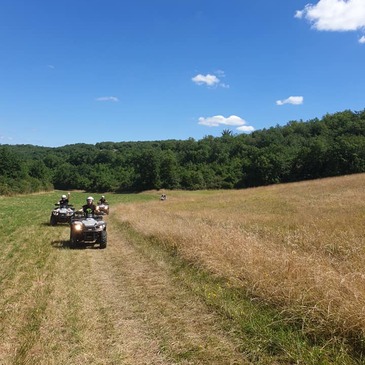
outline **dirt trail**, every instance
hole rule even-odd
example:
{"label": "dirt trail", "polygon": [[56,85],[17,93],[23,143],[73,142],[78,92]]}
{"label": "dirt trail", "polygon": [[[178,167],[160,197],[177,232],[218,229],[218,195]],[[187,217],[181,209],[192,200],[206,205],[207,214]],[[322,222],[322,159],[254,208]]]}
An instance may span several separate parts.
{"label": "dirt trail", "polygon": [[109,341],[123,360],[123,364],[237,364],[244,363],[241,357],[235,350],[234,346],[216,325],[216,319],[198,299],[177,283],[175,278],[171,274],[168,264],[158,257],[146,257],[144,253],[139,252],[134,245],[127,241],[119,234],[117,229],[110,225],[109,233],[109,246],[101,255],[99,251],[89,251],[92,277],[94,282],[98,284],[109,323]]}
{"label": "dirt trail", "polygon": [[[69,231],[67,227],[47,228],[47,232],[42,239],[49,241],[53,237],[53,243],[49,251],[47,271],[52,270],[52,274],[48,276],[47,293],[42,289],[45,284],[41,279],[35,282],[28,298],[38,292],[42,294],[39,301],[43,311],[33,310],[31,315],[39,319],[39,328],[30,328],[27,319],[14,325],[11,330],[5,327],[5,332],[12,334],[12,339],[4,343],[0,361],[1,365],[19,364],[56,365],[101,364],[145,365],[164,364],[248,364],[236,349],[238,345],[218,325],[219,319],[192,293],[179,283],[168,263],[158,254],[141,250],[138,245],[126,240],[118,229],[117,217],[110,217],[108,229],[108,246],[105,250],[93,249],[81,249],[69,250],[67,246]],[[19,299],[24,307],[28,305],[23,299]]]}

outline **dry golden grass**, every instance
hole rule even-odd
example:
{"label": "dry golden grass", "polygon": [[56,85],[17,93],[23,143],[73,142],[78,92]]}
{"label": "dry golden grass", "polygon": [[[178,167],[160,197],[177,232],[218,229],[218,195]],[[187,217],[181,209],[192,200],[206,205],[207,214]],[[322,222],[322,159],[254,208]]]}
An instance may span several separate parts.
{"label": "dry golden grass", "polygon": [[173,247],[186,259],[230,280],[232,285],[239,286],[251,295],[280,308],[290,321],[301,321],[304,332],[327,335],[360,336],[365,335],[365,268],[364,264],[365,250],[365,174],[234,191],[168,192],[168,200],[160,202],[156,193],[156,201],[145,203],[125,205],[120,213],[121,219],[130,222],[134,228],[146,235],[153,236]]}

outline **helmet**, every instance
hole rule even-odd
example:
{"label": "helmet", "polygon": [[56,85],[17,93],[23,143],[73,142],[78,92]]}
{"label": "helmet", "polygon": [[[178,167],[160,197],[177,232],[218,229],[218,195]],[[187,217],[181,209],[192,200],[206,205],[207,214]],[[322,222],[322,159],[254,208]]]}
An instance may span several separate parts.
{"label": "helmet", "polygon": [[104,194],[103,196],[102,194],[101,198],[105,198]]}
{"label": "helmet", "polygon": [[66,195],[62,195],[61,197],[62,199],[66,199]]}
{"label": "helmet", "polygon": [[89,196],[87,199],[87,201],[93,201],[94,200],[93,197]]}

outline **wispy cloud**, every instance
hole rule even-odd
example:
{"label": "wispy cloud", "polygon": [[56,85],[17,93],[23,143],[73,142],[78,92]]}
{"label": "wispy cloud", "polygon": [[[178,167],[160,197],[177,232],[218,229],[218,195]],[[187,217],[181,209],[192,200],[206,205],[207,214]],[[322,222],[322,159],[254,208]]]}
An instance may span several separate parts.
{"label": "wispy cloud", "polygon": [[6,141],[4,142],[11,141],[13,140],[13,138],[8,136],[0,135],[0,141]]}
{"label": "wispy cloud", "polygon": [[303,104],[304,99],[303,96],[291,96],[286,99],[282,100],[278,100],[277,99],[276,104],[281,106],[282,105],[287,104],[298,105]]}
{"label": "wispy cloud", "polygon": [[213,86],[219,83],[220,81],[218,77],[214,75],[209,74],[205,75],[199,74],[192,78],[192,80],[193,82],[199,85],[204,85],[204,84],[208,86]]}
{"label": "wispy cloud", "polygon": [[226,84],[222,82],[220,78],[224,78],[226,76],[225,75],[224,71],[220,70],[219,70],[214,73],[216,74],[210,74],[202,75],[204,74],[199,74],[193,77],[192,80],[195,84],[200,85],[204,85],[212,87],[213,86],[220,86],[224,88],[229,88],[229,85]]}
{"label": "wispy cloud", "polygon": [[364,44],[365,44],[365,36],[363,36],[359,39],[359,43]]}
{"label": "wispy cloud", "polygon": [[353,31],[360,30],[365,28],[365,11],[364,0],[321,0],[316,4],[307,4],[304,9],[296,11],[295,18],[304,18],[309,21],[314,29],[322,31]]}
{"label": "wispy cloud", "polygon": [[55,66],[50,64],[46,66],[50,69],[55,69]]}
{"label": "wispy cloud", "polygon": [[241,132],[250,133],[248,132],[252,132],[256,129],[252,126],[244,125],[242,126],[236,128],[236,129]]}
{"label": "wispy cloud", "polygon": [[105,102],[110,102],[108,101],[115,102],[119,102],[119,99],[117,97],[113,96],[102,96],[104,97],[100,97],[96,98],[96,101]]}
{"label": "wispy cloud", "polygon": [[232,115],[228,117],[225,117],[221,115],[215,115],[217,116],[207,117],[200,117],[199,120],[198,124],[210,127],[217,127],[222,125],[227,126],[232,126],[237,127],[236,129],[243,132],[250,132],[255,130],[253,126],[248,126],[246,121],[243,119],[235,115]]}

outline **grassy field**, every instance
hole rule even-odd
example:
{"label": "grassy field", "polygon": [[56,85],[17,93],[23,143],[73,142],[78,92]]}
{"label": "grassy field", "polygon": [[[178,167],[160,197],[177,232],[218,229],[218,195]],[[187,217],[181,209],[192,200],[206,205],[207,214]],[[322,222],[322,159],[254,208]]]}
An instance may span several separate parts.
{"label": "grassy field", "polygon": [[[364,351],[365,314],[365,268],[364,264],[365,250],[365,174],[236,191],[170,192],[166,201],[127,206],[123,213],[124,219],[132,224],[136,230],[177,251],[185,260],[227,281],[226,285],[236,288],[254,302],[266,304],[280,312],[280,320],[299,328],[302,335],[319,351],[341,348],[340,352]],[[220,289],[207,294],[209,296],[221,296]],[[143,219],[138,218],[142,209]],[[290,343],[285,345],[291,351]]]}
{"label": "grassy field", "polygon": [[[0,198],[0,235],[2,246],[0,257],[0,364],[226,364],[365,364],[365,268],[364,264],[365,238],[365,174],[350,176],[235,191],[201,191],[195,192],[167,191],[167,201],[159,201],[160,192],[146,192],[142,194],[106,195],[112,207],[108,223],[109,242],[106,250],[70,250],[68,246],[69,229],[67,225],[49,226],[49,217],[53,204],[62,192]],[[71,202],[80,208],[88,194],[72,191]]]}

